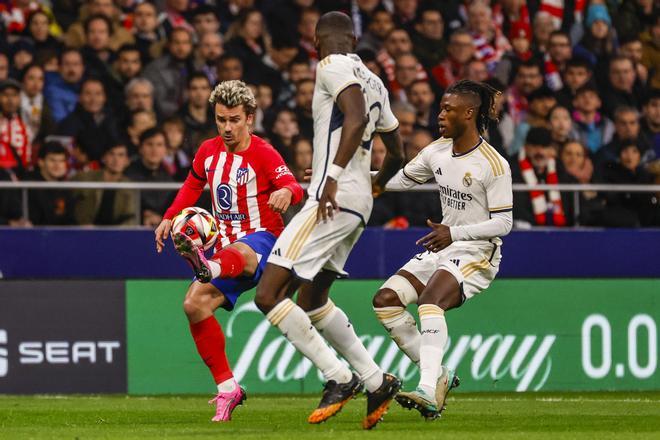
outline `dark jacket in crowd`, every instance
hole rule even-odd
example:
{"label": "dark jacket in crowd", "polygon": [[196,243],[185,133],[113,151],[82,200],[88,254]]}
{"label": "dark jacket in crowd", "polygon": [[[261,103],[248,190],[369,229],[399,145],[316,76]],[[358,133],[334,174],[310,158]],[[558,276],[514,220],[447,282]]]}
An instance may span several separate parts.
{"label": "dark jacket in crowd", "polygon": [[[152,170],[148,168],[143,164],[142,160],[138,156],[126,170],[124,174],[132,181],[141,182],[174,182],[174,179],[170,176],[162,165],[156,170]],[[141,211],[150,210],[162,215],[173,199],[175,194],[170,191],[141,191]]]}
{"label": "dark jacket in crowd", "polygon": [[[74,224],[73,213],[73,198],[70,190],[56,189],[58,190],[44,189],[33,189],[28,191],[29,220],[35,225],[70,225]],[[25,180],[46,182],[38,169],[26,175]]]}
{"label": "dark jacket in crowd", "polygon": [[88,155],[89,160],[99,160],[106,150],[120,142],[120,137],[115,117],[111,111],[104,111],[102,119],[98,120],[90,113],[85,110],[78,104],[76,109],[60,123],[57,130],[57,134],[63,136],[70,136],[74,138],[81,151]]}

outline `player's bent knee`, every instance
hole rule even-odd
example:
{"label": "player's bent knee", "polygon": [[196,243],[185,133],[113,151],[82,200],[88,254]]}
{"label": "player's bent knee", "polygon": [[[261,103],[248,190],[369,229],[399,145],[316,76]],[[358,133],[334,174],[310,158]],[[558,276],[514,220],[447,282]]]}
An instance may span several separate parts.
{"label": "player's bent knee", "polygon": [[[404,307],[409,304],[417,302],[418,298],[417,290],[415,288],[409,280],[401,275],[395,274],[388,279],[381,287],[381,288],[373,300],[374,307],[402,306]],[[384,305],[376,305],[377,303]],[[395,295],[393,298],[391,294]],[[398,299],[398,305],[396,302]]]}
{"label": "player's bent knee", "polygon": [[373,308],[396,307],[405,307],[401,302],[398,296],[395,291],[389,288],[381,288],[376,294],[372,301]]}

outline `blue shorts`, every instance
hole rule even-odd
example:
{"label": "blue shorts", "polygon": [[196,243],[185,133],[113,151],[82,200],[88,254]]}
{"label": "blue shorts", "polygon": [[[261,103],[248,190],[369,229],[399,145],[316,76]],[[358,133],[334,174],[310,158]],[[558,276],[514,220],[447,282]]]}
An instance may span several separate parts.
{"label": "blue shorts", "polygon": [[257,286],[268,261],[268,256],[278,238],[269,232],[263,231],[259,231],[238,239],[237,241],[246,244],[252,248],[257,255],[257,269],[252,276],[248,276],[235,278],[215,278],[210,282],[228,299],[221,307],[230,311],[234,309],[236,302],[241,294]]}
{"label": "blue shorts", "polygon": [[221,306],[230,312],[233,309],[238,298],[242,293],[250,290],[256,286],[260,278],[267,263],[268,257],[277,239],[272,233],[264,231],[259,231],[243,237],[236,241],[246,244],[254,250],[257,255],[258,263],[256,270],[253,276],[243,276],[235,278],[225,278],[227,279],[215,278],[210,283],[222,292],[227,301]]}

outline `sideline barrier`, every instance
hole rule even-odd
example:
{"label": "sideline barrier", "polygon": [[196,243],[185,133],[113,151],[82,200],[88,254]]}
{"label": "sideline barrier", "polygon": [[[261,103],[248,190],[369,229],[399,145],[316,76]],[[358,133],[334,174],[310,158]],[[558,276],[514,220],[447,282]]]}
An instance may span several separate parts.
{"label": "sideline barrier", "polygon": [[[104,278],[109,279],[155,278],[183,279],[191,277],[189,267],[175,252],[169,240],[163,254],[156,254],[153,231],[146,229],[129,230],[123,229],[45,228],[25,229],[0,228],[0,276],[7,279],[28,278],[54,279],[61,278],[90,279]],[[642,277],[660,278],[660,229],[608,229],[536,229],[527,231],[514,231],[504,238],[503,259],[498,278],[544,277],[597,278]],[[396,231],[367,227],[352,252],[346,266],[352,279],[385,279],[423,248],[415,246],[415,241],[428,232],[427,227]]]}

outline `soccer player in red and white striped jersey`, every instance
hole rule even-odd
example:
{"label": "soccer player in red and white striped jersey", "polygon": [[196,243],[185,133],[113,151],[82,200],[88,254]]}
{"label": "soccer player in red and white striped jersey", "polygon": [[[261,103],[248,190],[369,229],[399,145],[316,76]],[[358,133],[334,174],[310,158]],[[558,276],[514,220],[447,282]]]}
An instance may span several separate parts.
{"label": "soccer player in red and white striped jersey", "polygon": [[160,253],[170,232],[172,218],[183,209],[195,204],[207,183],[212,193],[213,212],[219,227],[219,235],[213,256],[207,260],[202,249],[195,246],[185,234],[175,233],[173,237],[176,249],[193,267],[197,278],[191,285],[184,300],[184,310],[188,318],[192,335],[200,355],[210,370],[216,382],[218,394],[211,402],[216,404],[216,414],[212,421],[230,421],[233,409],[245,399],[245,392],[235,381],[226,356],[224,334],[213,313],[220,307],[232,310],[239,295],[257,285],[274,244],[284,227],[281,215],[290,205],[300,202],[303,197],[303,191],[277,151],[264,140],[249,133],[257,107],[252,91],[242,81],[227,81],[217,85],[209,101],[214,105],[216,122],[220,136],[202,142],[195,156],[190,173],[164,217],[163,221],[155,231],[157,249]]}

